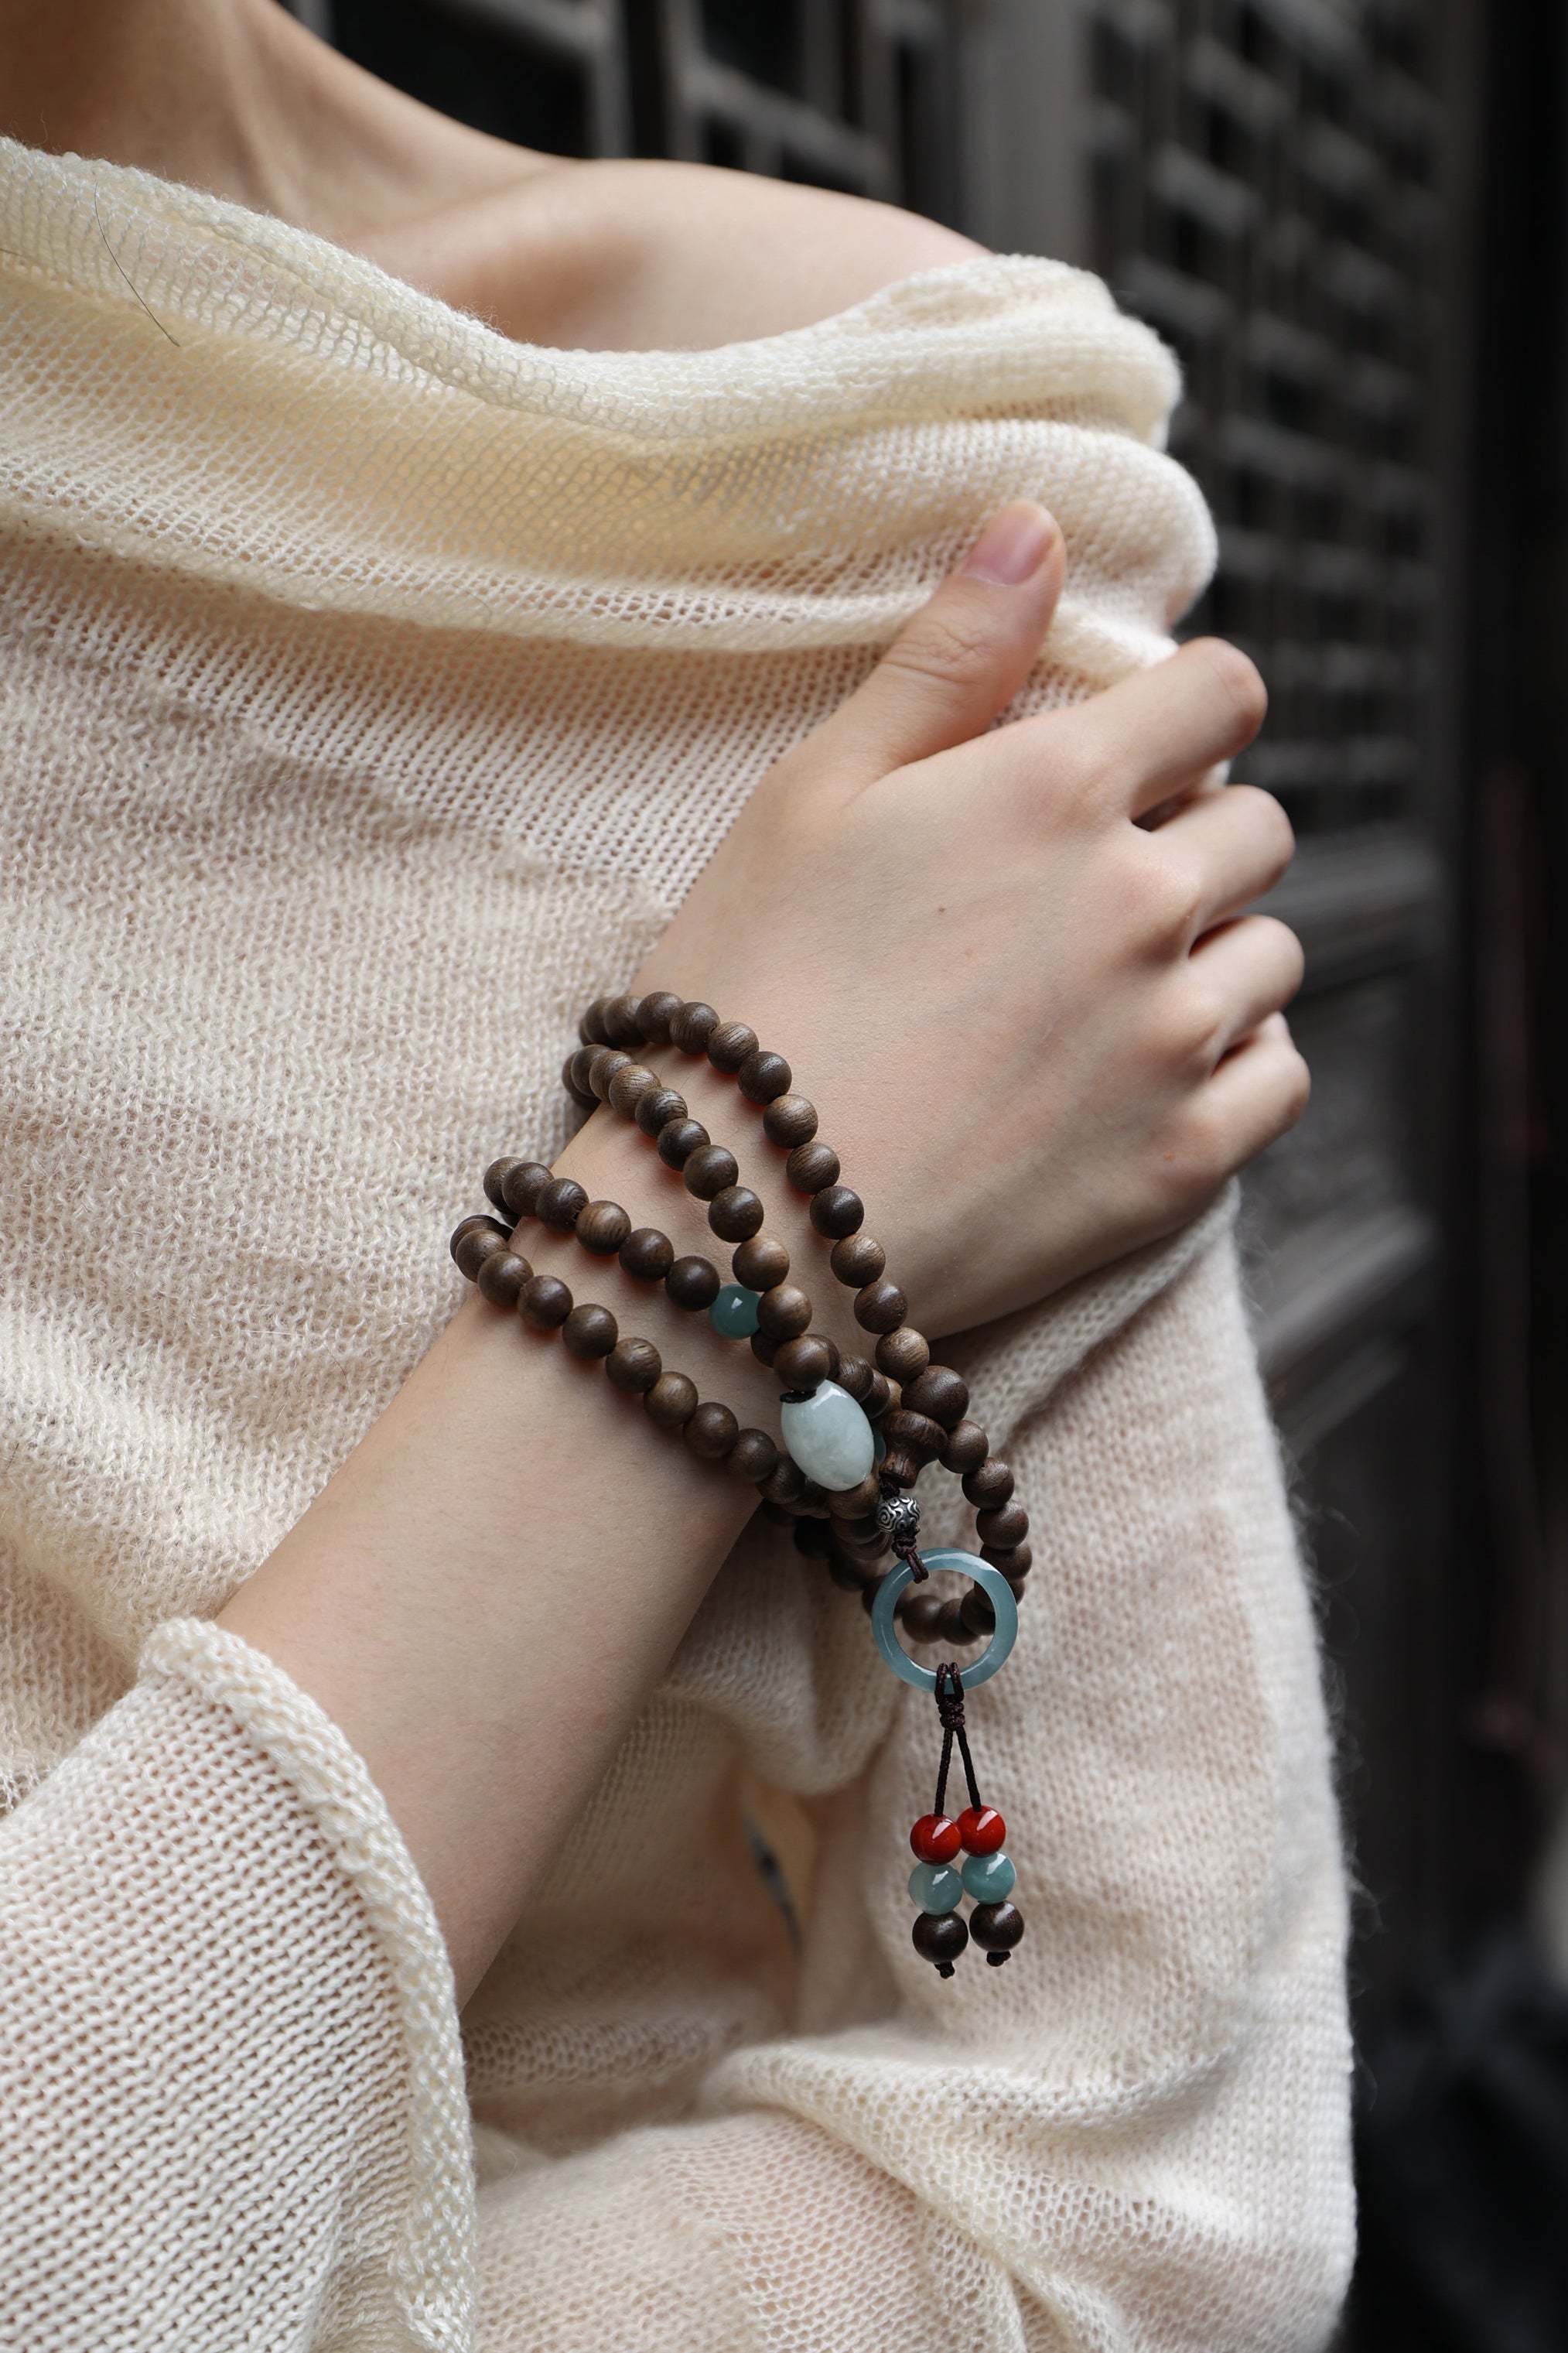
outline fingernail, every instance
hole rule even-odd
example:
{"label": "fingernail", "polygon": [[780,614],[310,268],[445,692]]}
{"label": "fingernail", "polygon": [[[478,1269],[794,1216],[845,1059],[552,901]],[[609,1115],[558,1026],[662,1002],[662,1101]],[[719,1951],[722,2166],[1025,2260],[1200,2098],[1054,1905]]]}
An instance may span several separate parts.
{"label": "fingernail", "polygon": [[961,567],[963,574],[1003,586],[1019,586],[1037,571],[1055,534],[1049,517],[1036,505],[1018,503],[1006,508],[992,521]]}

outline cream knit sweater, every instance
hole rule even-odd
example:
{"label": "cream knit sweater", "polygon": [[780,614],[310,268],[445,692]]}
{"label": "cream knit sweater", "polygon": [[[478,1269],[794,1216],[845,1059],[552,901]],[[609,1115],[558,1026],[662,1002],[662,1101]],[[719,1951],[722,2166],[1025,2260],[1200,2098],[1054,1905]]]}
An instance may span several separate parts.
{"label": "cream knit sweater", "polygon": [[[1005,496],[1045,498],[1067,531],[1070,586],[1032,693],[1077,695],[1152,657],[1211,560],[1202,502],[1158,448],[1174,383],[1168,356],[1087,277],[1034,259],[940,270],[805,332],[703,354],[590,355],[518,348],[309,237],[138,175],[0,146],[0,944],[4,1029],[0,1754],[14,1809],[0,1837],[0,2345],[11,2349],[482,2348],[484,2353],[1016,2353],[1017,2348],[1310,2348],[1329,2335],[1350,2252],[1342,1883],[1310,1619],[1220,1208],[1197,1229],[986,1335],[967,1351],[978,1410],[1016,1465],[1039,1535],[1017,1653],[972,1711],[991,1792],[1008,1815],[1030,1936],[1011,1967],[940,1980],[910,1950],[905,1828],[930,1801],[932,1715],[877,1662],[862,1611],[763,1524],[738,1547],[581,1828],[459,2023],[429,1904],[374,1786],[333,1725],[268,1662],[209,1624],[402,1381],[459,1294],[443,1237],[493,1150],[558,1147],[574,1008],[637,965],[768,762],[835,705]],[[798,1961],[747,1853],[743,1817],[815,1864]]]}

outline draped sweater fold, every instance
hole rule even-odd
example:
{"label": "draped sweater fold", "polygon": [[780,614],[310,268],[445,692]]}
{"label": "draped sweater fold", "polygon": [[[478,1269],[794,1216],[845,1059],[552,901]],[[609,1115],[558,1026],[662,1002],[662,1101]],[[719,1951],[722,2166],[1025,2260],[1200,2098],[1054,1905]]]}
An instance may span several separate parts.
{"label": "draped sweater fold", "polygon": [[[1160,446],[1177,384],[1170,356],[1081,272],[1023,259],[933,271],[809,330],[703,353],[590,354],[521,348],[314,237],[143,175],[0,144],[0,2347],[476,2348],[476,2353],[1016,2353],[1016,2348],[1310,2348],[1330,2336],[1350,2256],[1343,1886],[1311,1618],[1236,1278],[1226,1211],[960,1345],[977,1413],[1013,1463],[1039,1535],[1016,1658],[974,1704],[1031,1930],[1009,1967],[939,1980],[909,1947],[907,1823],[930,1804],[931,1711],[880,1667],[861,1609],[765,1524],[742,1538],[545,1885],[459,2021],[429,1902],[372,1780],[332,1724],[270,1663],[206,1622],[294,1522],[416,1363],[459,1295],[442,1237],[495,1151],[556,1152],[568,1131],[558,1074],[580,1004],[635,970],[769,763],[840,702],[1003,499],[1041,498],[1065,529],[1068,587],[1020,709],[1087,694],[1160,653],[1213,560],[1202,499]],[[757,1830],[784,1856],[802,1918],[798,1951],[752,1857]],[[948,1540],[969,1525],[939,1489],[927,1522]]]}

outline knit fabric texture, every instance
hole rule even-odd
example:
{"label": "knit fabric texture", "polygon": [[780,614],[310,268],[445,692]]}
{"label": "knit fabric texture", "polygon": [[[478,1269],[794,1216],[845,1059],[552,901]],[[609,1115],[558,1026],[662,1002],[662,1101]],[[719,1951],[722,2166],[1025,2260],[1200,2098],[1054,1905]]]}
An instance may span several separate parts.
{"label": "knit fabric texture", "polygon": [[[964,2353],[1316,2347],[1330,2336],[1350,2258],[1343,1887],[1312,1624],[1220,1205],[1200,1224],[951,1351],[1033,1512],[1036,1565],[1015,1658],[969,1708],[989,1798],[1005,1811],[1029,1935],[1008,1966],[941,1979],[910,1948],[907,1825],[931,1804],[934,1712],[879,1662],[862,1610],[763,1522],[741,1542],[558,1865],[459,2021],[431,1908],[375,1788],[335,1727],[269,1663],[205,1622],[280,1538],[416,1362],[460,1295],[443,1238],[494,1152],[554,1153],[568,1131],[558,1074],[582,1003],[632,973],[770,762],[838,703],[1004,499],[1044,499],[1066,532],[1068,588],[1023,706],[1081,696],[1160,654],[1213,556],[1202,501],[1159,446],[1177,383],[1169,355],[1088,276],[1033,259],[934,271],[807,331],[702,353],[584,354],[517,347],[314,237],[142,175],[0,144],[0,1036],[8,1125],[0,1172],[0,2345],[36,2353],[473,2347],[487,2353]],[[753,1828],[795,1862],[800,1951],[752,1855]],[[968,1533],[947,1482],[927,1505],[937,1538]]]}

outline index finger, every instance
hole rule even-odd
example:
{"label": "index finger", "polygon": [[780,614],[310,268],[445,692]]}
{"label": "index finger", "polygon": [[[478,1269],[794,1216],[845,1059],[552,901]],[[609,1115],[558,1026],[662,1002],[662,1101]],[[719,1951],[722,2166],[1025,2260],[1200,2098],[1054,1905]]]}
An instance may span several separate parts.
{"label": "index finger", "polygon": [[1267,692],[1255,665],[1237,649],[1218,638],[1191,640],[1175,653],[1083,702],[1048,716],[1057,749],[1061,750],[1064,737],[1088,776],[1104,783],[1109,799],[1131,818],[1143,817],[1218,765],[1246,749],[1258,733],[1267,711]]}

